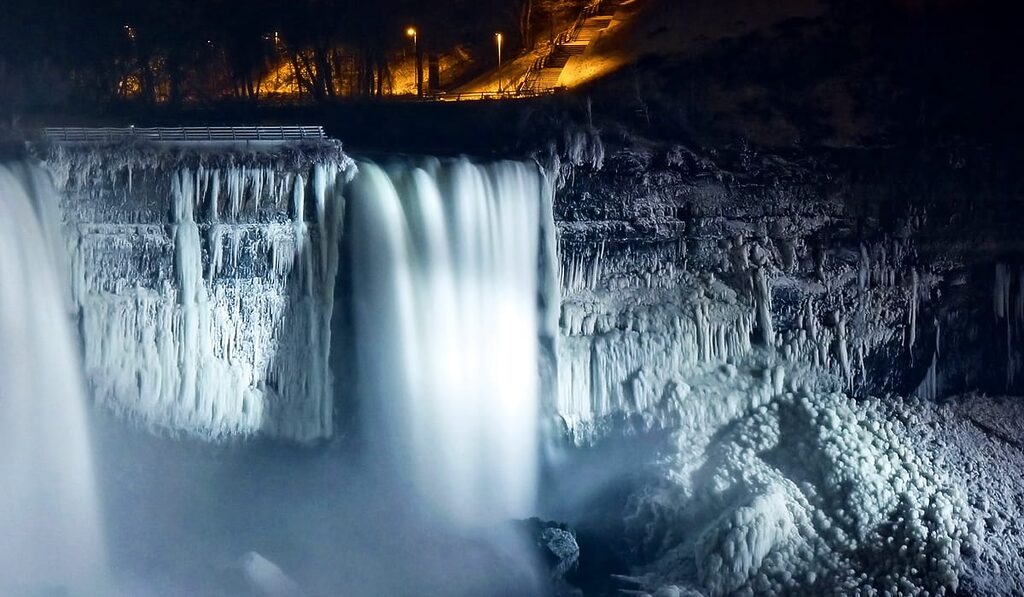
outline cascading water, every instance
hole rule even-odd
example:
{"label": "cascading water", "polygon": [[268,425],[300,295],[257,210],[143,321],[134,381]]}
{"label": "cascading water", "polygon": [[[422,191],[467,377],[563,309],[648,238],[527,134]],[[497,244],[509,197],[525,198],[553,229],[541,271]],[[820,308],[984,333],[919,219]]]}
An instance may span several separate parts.
{"label": "cascading water", "polygon": [[67,290],[59,268],[57,198],[48,177],[38,168],[26,165],[0,166],[0,455],[0,595],[34,594],[55,590],[72,595],[97,594],[104,570],[104,554],[95,490],[83,381],[69,315]]}
{"label": "cascading water", "polygon": [[463,159],[449,162],[429,161],[388,170],[365,162],[347,192],[349,219],[346,235],[350,253],[358,395],[371,452],[382,456],[390,469],[406,478],[420,497],[450,523],[476,525],[530,513],[536,489],[538,430],[538,336],[542,323],[538,311],[540,222],[546,185],[538,171],[520,163],[505,162],[480,167]]}

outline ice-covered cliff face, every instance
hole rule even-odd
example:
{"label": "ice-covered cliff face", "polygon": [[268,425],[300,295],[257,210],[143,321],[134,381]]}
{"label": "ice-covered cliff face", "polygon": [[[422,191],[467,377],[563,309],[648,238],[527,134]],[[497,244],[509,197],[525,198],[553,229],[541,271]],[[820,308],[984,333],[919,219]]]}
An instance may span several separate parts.
{"label": "ice-covered cliff face", "polygon": [[[372,164],[348,187],[358,169],[334,143],[244,151],[216,146],[56,146],[46,161],[61,189],[74,304],[79,314],[87,377],[98,405],[154,428],[214,440],[258,434],[307,442],[329,437],[339,428],[355,428],[354,412],[384,408],[397,426],[394,435],[432,439],[431,446],[465,435],[450,451],[463,452],[485,439],[507,453],[535,450],[539,341],[553,346],[558,304],[550,185],[534,165],[509,162],[481,165],[465,160],[392,161],[386,174]],[[346,214],[347,194],[358,197],[357,210]],[[537,458],[516,459],[533,470]],[[477,404],[489,400],[494,411]],[[337,409],[345,420],[333,420]]]}
{"label": "ice-covered cliff face", "polygon": [[316,146],[240,152],[222,148],[112,147],[57,147],[46,160],[62,194],[74,300],[79,310],[87,379],[98,404],[150,426],[212,440],[258,433],[306,442],[328,437],[333,433],[333,395],[328,364],[334,295],[344,203],[340,190],[353,166],[334,144]]}
{"label": "ice-covered cliff face", "polygon": [[953,149],[917,156],[884,150],[838,153],[797,162],[745,152],[735,156],[700,156],[680,146],[660,150],[646,146],[609,151],[602,171],[578,169],[556,197],[555,214],[560,236],[562,293],[557,404],[562,417],[581,440],[617,421],[646,428],[666,424],[695,408],[739,413],[757,401],[738,397],[735,407],[696,404],[690,394],[691,381],[720,364],[739,365],[748,356],[763,364],[766,382],[787,390],[801,388],[811,374],[818,389],[912,395],[929,398],[971,389],[1001,392],[1019,388],[1020,282],[1014,201],[1021,191],[1005,161],[994,164],[985,150]]}
{"label": "ice-covered cliff face", "polygon": [[[931,399],[964,389],[1019,390],[1024,299],[1015,201],[1023,192],[970,155],[910,165],[884,151],[801,164],[748,154],[727,167],[677,147],[660,154],[649,148],[611,151],[601,171],[576,170],[554,201],[537,172],[520,164],[400,159],[383,169],[369,164],[349,187],[350,163],[330,147],[287,155],[56,150],[49,164],[62,184],[89,379],[100,403],[154,426],[212,439],[259,433],[308,442],[354,423],[373,452],[443,518],[469,524],[529,512],[545,415],[556,414],[572,439],[598,454],[614,439],[660,430],[641,439],[630,469],[644,468],[644,479],[621,502],[630,569],[644,589],[699,588],[708,594],[955,590],[970,556],[985,552],[985,526],[1003,534],[1016,510],[993,512],[959,469],[947,466],[922,420],[938,421],[939,405],[890,395]],[[549,451],[552,484],[571,485],[573,449]],[[568,492],[591,499],[617,470],[602,460],[597,482]],[[1009,541],[987,551],[991,562],[1019,549]],[[974,429],[1005,443],[991,425]]]}
{"label": "ice-covered cliff face", "polygon": [[[1016,496],[994,506],[987,495],[1021,495],[1018,484],[1004,477],[1006,462],[1018,467],[1019,441],[1011,399],[998,409],[982,399],[937,400],[965,392],[1017,393],[1022,389],[1020,344],[1024,304],[1019,227],[1023,192],[1016,170],[1020,155],[958,148],[908,155],[905,149],[836,152],[789,161],[778,156],[697,154],[682,147],[658,148],[654,142],[609,151],[602,171],[577,168],[556,197],[555,218],[560,236],[562,289],[556,405],[573,438],[589,451],[612,451],[616,443],[660,442],[645,465],[627,499],[601,495],[620,509],[625,524],[623,560],[631,575],[599,586],[608,595],[622,588],[656,594],[941,594],[959,589],[986,595],[1019,592],[1020,543],[1004,530],[1020,518]],[[993,445],[1012,455],[995,466],[977,464]],[[583,514],[583,522],[618,537],[619,529]]]}
{"label": "ice-covered cliff face", "polygon": [[48,161],[62,188],[75,305],[79,311],[87,375],[98,405],[158,429],[213,440],[262,434],[303,443],[323,439],[343,428],[365,442],[364,457],[383,475],[394,474],[437,519],[467,527],[533,513],[540,462],[540,345],[553,345],[558,303],[550,184],[535,164],[510,161],[479,164],[466,159],[394,159],[382,167],[368,161],[355,165],[332,145],[275,152],[233,153],[222,148],[118,147],[57,147]]}
{"label": "ice-covered cliff face", "polygon": [[[900,198],[898,188],[918,188],[912,180],[873,181],[876,174],[853,158],[845,165],[802,165],[768,160],[733,171],[676,147],[663,155],[630,149],[610,154],[601,172],[579,171],[557,195],[557,280],[541,272],[541,321],[542,395],[580,442],[627,419],[645,428],[707,413],[688,396],[692,378],[753,353],[765,353],[763,378],[773,387],[800,387],[796,368],[828,373],[831,389],[869,389],[932,397],[979,384],[1004,390],[1018,380],[1019,277],[1011,256],[965,242],[970,230],[1002,230],[991,220],[1000,199],[980,192],[975,210],[956,215],[941,194],[970,193],[979,172],[947,164],[924,190]],[[334,426],[328,354],[344,204],[341,184],[353,168],[336,148],[268,151],[244,156],[219,148],[198,152],[81,148],[56,149],[48,162],[62,187],[69,232],[74,296],[80,307],[88,377],[99,402],[149,424],[208,437],[261,433],[307,441],[328,436]],[[719,415],[741,412],[752,402],[739,397]],[[967,353],[1006,364],[998,374]],[[899,178],[899,162],[877,176]],[[980,341],[998,333],[999,344]]]}

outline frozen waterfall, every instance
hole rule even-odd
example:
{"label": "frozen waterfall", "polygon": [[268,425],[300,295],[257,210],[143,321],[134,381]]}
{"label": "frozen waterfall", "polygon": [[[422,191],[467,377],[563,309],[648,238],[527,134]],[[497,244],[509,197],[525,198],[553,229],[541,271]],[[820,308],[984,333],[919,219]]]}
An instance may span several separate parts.
{"label": "frozen waterfall", "polygon": [[370,451],[382,457],[389,469],[405,478],[418,496],[450,522],[471,525],[529,514],[535,496],[538,459],[538,336],[543,325],[539,307],[541,220],[547,186],[538,170],[521,163],[504,162],[483,166],[464,160],[403,163],[390,170],[365,162],[345,194],[350,214],[346,234],[350,249],[357,389]]}
{"label": "frozen waterfall", "polygon": [[99,594],[104,561],[80,360],[69,317],[70,298],[59,265],[63,258],[58,237],[57,198],[47,174],[32,165],[0,165],[0,455],[0,594]]}
{"label": "frozen waterfall", "polygon": [[340,232],[344,208],[335,191],[345,179],[348,160],[330,145],[319,152],[289,154],[270,151],[237,154],[218,149],[181,155],[158,148],[64,148],[47,159],[63,198],[73,296],[80,315],[86,379],[97,405],[152,429],[217,441],[263,434],[309,444],[333,435],[333,391],[328,364]]}

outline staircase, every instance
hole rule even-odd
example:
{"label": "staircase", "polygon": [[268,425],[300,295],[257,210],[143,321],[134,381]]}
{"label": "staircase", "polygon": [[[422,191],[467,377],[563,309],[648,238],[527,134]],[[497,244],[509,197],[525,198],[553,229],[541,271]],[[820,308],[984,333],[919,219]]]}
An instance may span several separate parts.
{"label": "staircase", "polygon": [[[606,28],[612,22],[612,15],[594,15],[584,21],[575,39],[579,42],[589,42],[596,38],[599,33]],[[599,6],[610,6],[612,3],[603,3]],[[612,8],[617,8],[618,3],[614,3],[616,6]]]}
{"label": "staircase", "polygon": [[536,92],[549,91],[557,88],[561,73],[572,57],[582,55],[591,42],[609,25],[622,0],[597,0],[585,8],[572,27],[559,35],[548,54],[535,62],[518,85],[517,90],[521,92]]}
{"label": "staircase", "polygon": [[571,57],[575,56],[582,55],[588,44],[574,43],[557,45],[547,59],[546,68],[551,69],[561,69],[566,65]]}

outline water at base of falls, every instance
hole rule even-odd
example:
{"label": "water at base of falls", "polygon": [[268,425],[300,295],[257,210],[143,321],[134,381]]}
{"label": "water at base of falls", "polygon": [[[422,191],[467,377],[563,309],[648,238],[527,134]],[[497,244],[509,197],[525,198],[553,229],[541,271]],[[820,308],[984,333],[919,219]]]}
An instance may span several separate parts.
{"label": "water at base of falls", "polygon": [[57,197],[46,175],[33,165],[0,165],[0,595],[100,595],[105,563],[95,489],[82,374],[67,307],[67,293],[58,264],[61,258],[54,234],[58,234]]}
{"label": "water at base of falls", "polygon": [[463,160],[403,163],[392,170],[365,162],[346,191],[349,218],[346,239],[349,244],[357,391],[369,452],[380,457],[436,515],[450,523],[472,526],[530,514],[535,497],[538,460],[538,263],[542,178],[537,169],[511,161],[482,166]]}

